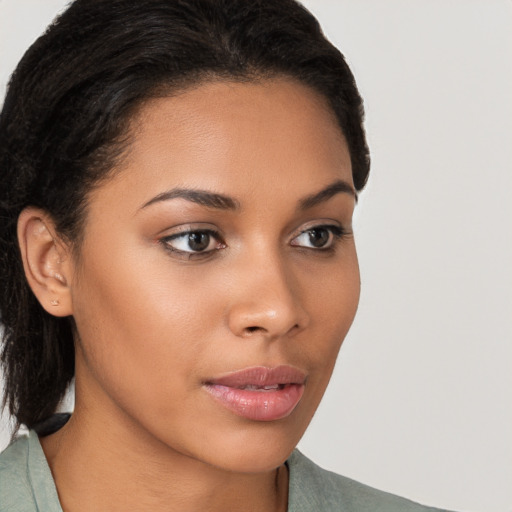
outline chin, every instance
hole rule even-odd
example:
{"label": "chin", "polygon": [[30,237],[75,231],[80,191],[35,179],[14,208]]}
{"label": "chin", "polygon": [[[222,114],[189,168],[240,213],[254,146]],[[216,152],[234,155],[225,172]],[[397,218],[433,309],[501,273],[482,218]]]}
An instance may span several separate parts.
{"label": "chin", "polygon": [[282,465],[288,458],[296,446],[280,446],[276,447],[273,442],[266,445],[258,444],[257,446],[241,449],[230,450],[212,458],[211,462],[216,466],[230,472],[252,474],[269,472],[274,470]]}
{"label": "chin", "polygon": [[282,465],[288,458],[304,433],[305,428],[301,430],[286,428],[283,421],[280,425],[260,424],[247,426],[220,438],[215,444],[213,438],[208,451],[203,454],[203,460],[208,463],[231,472],[248,473],[261,473],[274,470]]}

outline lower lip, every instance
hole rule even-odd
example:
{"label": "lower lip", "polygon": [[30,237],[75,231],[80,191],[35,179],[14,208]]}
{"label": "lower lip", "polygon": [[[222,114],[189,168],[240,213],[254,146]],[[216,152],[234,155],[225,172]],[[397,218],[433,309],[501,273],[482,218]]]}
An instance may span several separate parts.
{"label": "lower lip", "polygon": [[282,389],[270,390],[246,390],[213,384],[209,384],[204,387],[208,392],[226,408],[237,415],[255,421],[272,421],[281,419],[290,415],[300,401],[304,391],[304,385],[300,384],[293,384],[287,385]]}

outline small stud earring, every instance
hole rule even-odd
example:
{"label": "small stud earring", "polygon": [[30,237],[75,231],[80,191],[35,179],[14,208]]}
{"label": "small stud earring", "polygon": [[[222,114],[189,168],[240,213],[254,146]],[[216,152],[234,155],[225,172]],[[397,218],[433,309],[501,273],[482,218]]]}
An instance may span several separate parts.
{"label": "small stud earring", "polygon": [[59,306],[60,304],[59,300],[57,299],[55,299],[51,301],[51,305],[54,306]]}

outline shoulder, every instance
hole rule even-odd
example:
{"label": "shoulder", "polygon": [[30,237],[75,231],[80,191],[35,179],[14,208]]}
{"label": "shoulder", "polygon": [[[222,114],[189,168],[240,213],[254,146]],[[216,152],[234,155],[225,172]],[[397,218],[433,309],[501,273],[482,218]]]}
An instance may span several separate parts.
{"label": "shoulder", "polygon": [[311,512],[321,510],[325,512],[373,512],[377,511],[382,512],[442,512],[438,509],[424,506],[408,500],[370,487],[353,480],[320,468],[296,449],[287,463],[290,471],[289,506],[289,512]]}
{"label": "shoulder", "polygon": [[0,512],[22,512],[37,509],[34,501],[30,482],[28,466],[29,454],[29,440],[27,435],[18,439],[0,454]]}
{"label": "shoulder", "polygon": [[61,512],[55,487],[48,465],[36,433],[31,431],[28,436],[23,436],[19,438],[0,454],[0,512],[34,512],[40,510],[47,512]]}

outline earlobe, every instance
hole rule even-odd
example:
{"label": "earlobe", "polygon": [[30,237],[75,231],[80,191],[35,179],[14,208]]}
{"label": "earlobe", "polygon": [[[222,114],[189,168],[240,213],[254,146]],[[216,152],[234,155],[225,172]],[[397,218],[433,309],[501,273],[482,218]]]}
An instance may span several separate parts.
{"label": "earlobe", "polygon": [[21,213],[18,219],[18,238],[25,274],[30,287],[44,309],[49,313],[55,316],[61,317],[73,315],[70,288],[71,261],[68,247],[57,235],[53,221],[47,213],[40,209],[32,207],[27,207]]}

